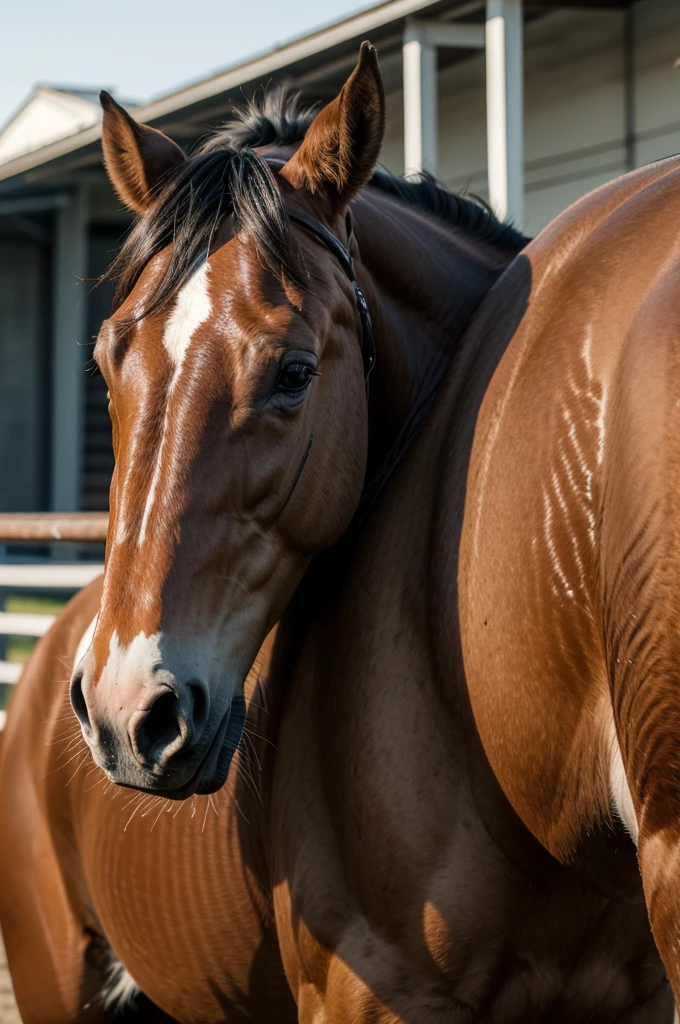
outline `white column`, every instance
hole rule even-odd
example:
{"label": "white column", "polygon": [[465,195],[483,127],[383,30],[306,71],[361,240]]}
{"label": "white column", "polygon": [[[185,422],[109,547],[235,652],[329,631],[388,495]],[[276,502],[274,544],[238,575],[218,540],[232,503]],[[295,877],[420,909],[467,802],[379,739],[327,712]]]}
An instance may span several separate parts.
{"label": "white column", "polygon": [[437,56],[436,47],[427,42],[417,26],[407,26],[404,33],[403,58],[404,122],[404,169],[406,174],[423,170],[436,174],[437,162]]}
{"label": "white column", "polygon": [[501,219],[509,219],[521,230],[524,225],[523,136],[523,29],[522,0],[487,0],[486,23],[487,138],[489,195],[492,208]]}
{"label": "white column", "polygon": [[77,511],[80,503],[84,382],[84,363],[91,358],[91,349],[87,347],[86,326],[86,295],[92,283],[86,281],[88,254],[88,219],[87,198],[84,188],[80,187],[74,194],[71,201],[55,212],[54,273],[53,277],[54,299],[53,313],[50,457],[51,482],[50,489],[50,507],[57,511]]}

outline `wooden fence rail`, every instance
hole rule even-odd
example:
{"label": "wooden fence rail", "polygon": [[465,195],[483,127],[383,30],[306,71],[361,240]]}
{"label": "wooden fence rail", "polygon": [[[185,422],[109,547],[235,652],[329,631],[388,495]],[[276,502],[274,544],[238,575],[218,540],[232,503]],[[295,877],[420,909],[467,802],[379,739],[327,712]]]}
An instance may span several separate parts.
{"label": "wooden fence rail", "polygon": [[60,541],[83,542],[105,542],[108,523],[108,513],[1,513],[0,518],[0,543],[35,542],[56,542]]}
{"label": "wooden fence rail", "polygon": [[[2,513],[0,517],[0,545],[15,546],[33,546],[50,545],[50,557],[32,557],[29,552],[19,560],[0,561],[0,592],[74,592],[86,585],[103,572],[103,563],[87,561],[59,561],[52,548],[53,544],[66,543],[73,545],[105,542],[108,523],[108,513]],[[45,634],[56,618],[53,614],[0,611],[0,636],[25,636],[37,638]],[[23,668],[20,663],[0,660],[0,684],[15,684]],[[0,711],[0,730],[4,724],[4,712]]]}

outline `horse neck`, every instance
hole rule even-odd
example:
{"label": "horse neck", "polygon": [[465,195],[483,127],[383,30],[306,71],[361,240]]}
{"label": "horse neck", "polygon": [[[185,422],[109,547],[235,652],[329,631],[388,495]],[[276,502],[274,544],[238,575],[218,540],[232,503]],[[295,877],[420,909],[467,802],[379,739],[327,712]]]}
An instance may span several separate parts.
{"label": "horse neck", "polygon": [[481,241],[434,217],[370,188],[364,192],[354,207],[355,230],[360,254],[357,275],[368,302],[373,322],[377,354],[376,367],[370,379],[369,418],[369,480],[389,453],[414,415],[436,391],[454,352],[460,344],[466,325],[473,311],[515,255],[513,251]]}

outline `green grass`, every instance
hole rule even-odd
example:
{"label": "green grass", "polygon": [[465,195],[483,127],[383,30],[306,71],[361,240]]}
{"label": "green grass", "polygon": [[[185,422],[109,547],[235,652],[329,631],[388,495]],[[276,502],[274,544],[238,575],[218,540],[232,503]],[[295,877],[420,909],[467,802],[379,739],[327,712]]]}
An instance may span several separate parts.
{"label": "green grass", "polygon": [[5,660],[12,662],[26,663],[37,641],[35,638],[23,636],[8,636],[6,639]]}
{"label": "green grass", "polygon": [[[17,593],[6,596],[3,611],[20,614],[48,614],[55,615],[59,613],[67,602],[67,597],[61,598],[33,593]],[[27,636],[0,636],[0,642],[4,642],[3,660],[25,665],[38,639]],[[0,710],[5,708],[13,688],[12,684],[0,684]]]}
{"label": "green grass", "polygon": [[66,603],[66,600],[46,596],[31,594],[12,594],[6,598],[4,610],[8,612],[30,614],[38,613],[43,614],[58,614]]}

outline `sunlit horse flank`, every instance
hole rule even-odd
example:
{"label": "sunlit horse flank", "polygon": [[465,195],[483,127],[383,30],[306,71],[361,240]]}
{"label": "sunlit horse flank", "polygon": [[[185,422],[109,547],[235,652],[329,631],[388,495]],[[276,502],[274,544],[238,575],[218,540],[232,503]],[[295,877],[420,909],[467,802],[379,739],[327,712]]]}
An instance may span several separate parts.
{"label": "sunlit horse flank", "polygon": [[[641,169],[597,190],[562,215],[526,251],[534,283],[528,310],[483,399],[471,458],[459,580],[465,669],[475,717],[492,769],[517,811],[544,846],[563,864],[587,857],[613,806],[635,842],[652,929],[677,999],[680,1003],[679,776],[680,711],[677,640],[680,533],[680,160],[672,158]],[[613,857],[600,856],[601,883],[613,874]]]}
{"label": "sunlit horse flank", "polygon": [[[104,148],[109,173],[122,198],[143,216],[118,261],[123,297],[113,319],[103,326],[96,353],[109,384],[116,460],[105,580],[77,595],[33,655],[13,698],[0,763],[0,916],[19,1004],[26,1024],[108,1021],[112,998],[143,992],[127,1010],[133,1019],[211,1024],[223,1021],[293,1022],[299,1014],[283,971],[272,906],[270,798],[282,703],[297,652],[301,624],[295,617],[261,648],[244,688],[244,675],[313,553],[332,544],[352,520],[351,537],[360,535],[378,487],[420,423],[470,315],[526,241],[475,204],[425,183],[408,185],[381,171],[365,191],[382,139],[383,96],[374,53],[367,47],[340,98],[310,123],[285,98],[270,96],[188,162],[169,139],[134,123],[105,97]],[[291,228],[286,210],[322,222],[351,250],[372,317],[378,361],[367,396],[365,344],[354,290],[338,255],[302,226]],[[94,643],[73,674],[73,698],[89,746],[110,777],[93,767],[68,703],[66,678],[98,609]],[[243,692],[249,704],[248,721],[234,769],[219,793],[238,737],[227,732]],[[141,794],[113,786],[112,779],[148,789]],[[174,800],[200,787],[207,795]],[[344,213],[352,198],[353,232]]]}

